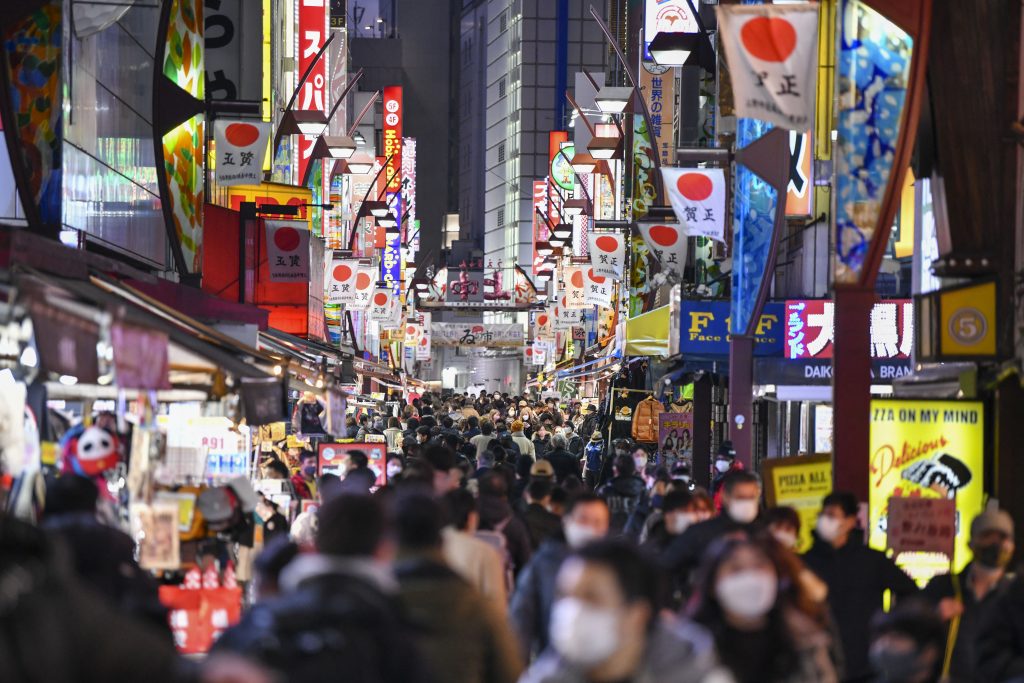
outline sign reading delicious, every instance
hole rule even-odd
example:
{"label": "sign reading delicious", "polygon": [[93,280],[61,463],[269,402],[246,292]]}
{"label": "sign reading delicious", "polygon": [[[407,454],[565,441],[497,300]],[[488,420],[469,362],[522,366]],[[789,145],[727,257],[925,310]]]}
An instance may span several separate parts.
{"label": "sign reading delicious", "polygon": [[523,326],[518,324],[492,324],[486,325],[471,323],[466,324],[452,323],[435,323],[431,324],[430,328],[434,344],[441,346],[471,346],[482,347],[515,346],[523,345],[524,341]]}
{"label": "sign reading delicious", "polygon": [[[887,533],[890,526],[890,499],[896,497],[938,498],[955,502],[954,571],[961,571],[970,557],[968,547],[970,523],[983,507],[984,406],[981,402],[949,401],[874,400],[871,404],[869,477],[869,540],[871,547],[884,551],[887,547]],[[903,553],[896,559],[914,579],[922,581],[937,573],[948,571],[948,558],[938,553]]]}

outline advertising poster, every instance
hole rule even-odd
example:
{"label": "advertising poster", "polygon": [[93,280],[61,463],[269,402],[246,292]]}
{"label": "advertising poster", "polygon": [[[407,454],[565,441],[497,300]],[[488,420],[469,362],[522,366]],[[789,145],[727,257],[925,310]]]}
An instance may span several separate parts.
{"label": "advertising poster", "polygon": [[361,451],[367,455],[369,468],[379,477],[385,468],[386,454],[386,443],[341,443],[337,444],[319,444],[319,463],[321,476],[326,473],[332,473],[344,479],[350,464],[350,454],[354,451]]}
{"label": "advertising poster", "polygon": [[[884,551],[888,546],[889,498],[898,497],[946,499],[955,502],[954,571],[960,572],[971,558],[968,548],[970,522],[983,508],[984,405],[980,402],[960,401],[916,401],[890,400],[872,400],[871,407],[869,477],[869,542],[871,547]],[[949,568],[948,557],[936,552],[905,552],[896,560],[920,584],[936,574],[945,573]]]}
{"label": "advertising poster", "polygon": [[663,461],[667,460],[690,459],[692,456],[693,412],[685,413],[660,413],[659,418],[659,436],[658,445]]}
{"label": "advertising poster", "polygon": [[824,497],[832,492],[832,463],[830,453],[821,455],[783,458],[769,458],[764,461],[764,471],[765,493],[769,506],[786,506],[794,508],[801,517],[801,529],[797,550],[802,553],[808,550],[812,543],[812,531],[815,527]]}

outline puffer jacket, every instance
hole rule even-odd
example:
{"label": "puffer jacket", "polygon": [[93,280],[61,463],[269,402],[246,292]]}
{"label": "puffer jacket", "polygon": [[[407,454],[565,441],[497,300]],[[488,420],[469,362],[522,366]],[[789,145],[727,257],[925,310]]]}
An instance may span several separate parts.
{"label": "puffer jacket", "polygon": [[607,502],[611,516],[611,533],[623,532],[627,522],[644,500],[647,494],[645,483],[641,478],[634,475],[615,477],[599,488],[597,492]]}

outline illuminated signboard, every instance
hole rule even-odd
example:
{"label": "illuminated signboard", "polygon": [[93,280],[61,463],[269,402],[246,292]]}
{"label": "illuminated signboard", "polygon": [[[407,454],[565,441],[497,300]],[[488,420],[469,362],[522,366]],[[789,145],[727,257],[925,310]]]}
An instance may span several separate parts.
{"label": "illuminated signboard", "polygon": [[[297,79],[306,72],[326,40],[328,13],[324,0],[299,0]],[[326,94],[327,90],[326,67],[326,60],[322,58],[318,61],[304,84],[295,108],[299,110],[313,110],[326,112]],[[298,180],[305,177],[306,168],[309,164],[316,137],[308,136],[299,136],[298,149]]]}
{"label": "illuminated signboard", "polygon": [[[872,547],[884,551],[887,546],[888,514],[890,497],[939,498],[956,502],[953,569],[961,572],[971,556],[968,547],[970,523],[983,510],[984,492],[983,453],[984,449],[984,407],[981,402],[944,401],[874,400],[871,405],[869,462],[869,542]],[[914,578],[922,583],[932,576],[949,570],[949,558],[936,553],[901,553],[895,560]]]}
{"label": "illuminated signboard", "polygon": [[[386,235],[386,240],[381,260],[381,278],[397,297],[401,294],[401,232]],[[393,193],[387,192],[387,200],[400,224],[402,220],[402,213],[401,200]]]}
{"label": "illuminated signboard", "polygon": [[649,50],[649,45],[656,35],[661,32],[670,33],[696,33],[699,29],[687,0],[646,0],[644,31],[644,56],[647,61],[652,60]]}
{"label": "illuminated signboard", "polygon": [[[785,325],[786,332],[785,357],[792,359],[825,359],[833,357],[835,308],[833,300],[790,300],[786,302]],[[909,358],[913,347],[914,329],[913,302],[909,300],[889,300],[875,303],[870,318],[871,352],[872,358]]]}
{"label": "illuminated signboard", "polygon": [[383,89],[383,154],[388,163],[385,172],[387,192],[402,192],[402,124],[404,115],[402,101],[402,86],[388,86]]}

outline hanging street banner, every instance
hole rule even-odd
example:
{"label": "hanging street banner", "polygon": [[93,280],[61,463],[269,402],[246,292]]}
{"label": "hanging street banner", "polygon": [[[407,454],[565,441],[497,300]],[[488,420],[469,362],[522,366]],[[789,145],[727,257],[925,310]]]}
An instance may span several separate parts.
{"label": "hanging street banner", "polygon": [[371,305],[369,309],[369,320],[383,323],[388,323],[393,319],[396,306],[396,299],[392,294],[390,288],[386,286],[377,286],[374,291],[371,300]]}
{"label": "hanging street banner", "polygon": [[[295,78],[297,82],[310,66],[326,40],[328,29],[328,10],[323,0],[299,0],[298,15],[298,29],[295,42],[297,47],[296,72]],[[328,112],[326,59],[319,59],[304,84],[295,106],[296,110]],[[297,179],[301,182],[305,175],[317,137],[299,135],[298,140],[298,148]]]}
{"label": "hanging street banner", "polygon": [[639,89],[645,100],[650,113],[655,151],[659,156],[662,167],[669,167],[674,165],[676,157],[676,138],[673,113],[675,108],[675,69],[669,69],[662,73],[654,73],[646,67],[640,70]]}
{"label": "hanging street banner", "polygon": [[358,261],[353,259],[333,259],[329,265],[326,304],[339,304],[351,302],[354,298],[356,280],[358,271]]}
{"label": "hanging street banner", "polygon": [[[949,500],[955,503],[955,531],[953,572],[961,572],[972,556],[968,546],[971,522],[984,508],[984,469],[985,426],[984,403],[964,401],[884,399],[871,401],[869,468],[869,543],[871,547],[884,552],[888,546],[887,532],[892,522],[890,502],[895,497]],[[905,552],[896,557],[896,562],[922,586],[932,576],[950,571],[949,557],[937,552]],[[946,532],[936,529],[935,537],[945,536]],[[940,520],[934,520],[937,527],[944,523]]]}
{"label": "hanging street banner", "polygon": [[547,308],[535,314],[534,325],[534,335],[538,338],[549,339],[554,338],[555,334],[553,322],[553,315],[550,309]]}
{"label": "hanging street banner", "polygon": [[570,310],[575,309],[586,308],[588,304],[586,303],[585,292],[586,279],[584,272],[585,268],[581,266],[571,266],[565,268],[564,291],[564,307]]}
{"label": "hanging street banner", "polygon": [[615,282],[610,278],[597,275],[593,268],[583,268],[585,279],[585,293],[584,298],[587,305],[593,305],[610,308],[615,289]]}
{"label": "hanging street banner", "polygon": [[688,241],[687,236],[681,225],[662,225],[642,222],[637,224],[638,230],[651,253],[658,259],[663,273],[668,277],[682,278],[686,261]]}
{"label": "hanging street banner", "polygon": [[625,237],[618,233],[595,233],[591,232],[588,236],[591,265],[594,272],[600,276],[621,279],[623,274],[625,258]]}
{"label": "hanging street banner", "polygon": [[465,324],[455,323],[441,323],[435,322],[430,325],[433,343],[439,346],[469,346],[482,347],[519,346],[524,343],[523,325],[519,324],[491,324],[485,325],[474,323]]}
{"label": "hanging street banner", "polygon": [[265,220],[270,282],[308,282],[310,278],[309,231],[305,221],[291,221]]}
{"label": "hanging street banner", "polygon": [[[789,359],[828,359],[833,357],[835,304],[832,299],[790,300],[786,302],[785,325],[785,357]],[[871,357],[881,359],[910,358],[913,347],[914,333],[914,303],[909,300],[887,300],[875,303],[870,314]]]}
{"label": "hanging street banner", "polygon": [[236,121],[217,119],[214,124],[215,152],[215,179],[218,186],[258,185],[262,182],[264,157],[265,159],[271,127],[271,122],[253,121]]}
{"label": "hanging street banner", "polygon": [[419,244],[419,236],[415,228],[417,218],[416,209],[416,138],[405,137],[402,144],[401,179],[402,190],[401,195],[402,207],[405,223],[399,223],[404,238],[402,241],[408,244],[410,250],[414,252],[418,250]]}
{"label": "hanging street banner", "polygon": [[803,131],[811,129],[814,122],[817,67],[818,29],[818,3],[804,3],[797,5],[717,5],[716,11],[733,89],[737,116],[762,120],[790,130]]}
{"label": "hanging street banner", "polygon": [[667,168],[663,167],[661,171],[665,189],[676,216],[687,235],[708,237],[723,242],[725,241],[726,201],[726,179],[723,169],[705,169]]}
{"label": "hanging street banner", "polygon": [[581,325],[585,314],[581,312],[585,309],[571,309],[566,306],[567,298],[564,294],[557,299],[552,311],[553,325],[556,331],[565,331],[570,330],[575,326]]}
{"label": "hanging street banner", "polygon": [[404,114],[402,86],[388,86],[383,89],[383,156],[387,161],[384,173],[387,193],[400,193],[402,189],[402,131]]}

